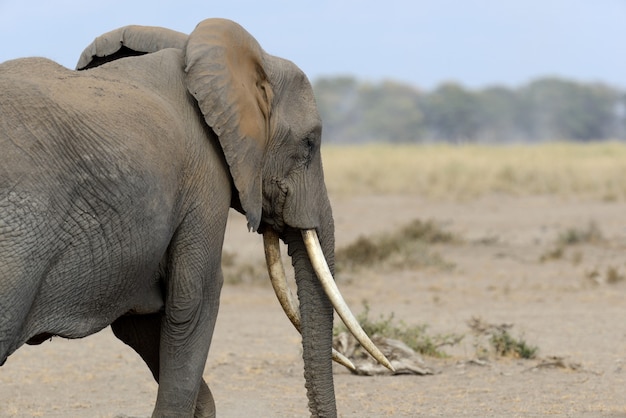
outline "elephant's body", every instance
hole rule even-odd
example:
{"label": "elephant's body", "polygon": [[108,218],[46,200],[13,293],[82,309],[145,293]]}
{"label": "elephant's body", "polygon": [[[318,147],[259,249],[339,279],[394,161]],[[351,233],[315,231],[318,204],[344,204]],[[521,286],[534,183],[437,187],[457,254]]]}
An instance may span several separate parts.
{"label": "elephant's body", "polygon": [[[104,328],[126,313],[154,313],[162,311],[166,287],[172,320],[199,320],[207,311],[217,309],[221,284],[220,259],[227,214],[231,201],[231,181],[219,146],[184,86],[182,51],[170,49],[154,54],[121,60],[84,72],[71,71],[43,58],[16,60],[0,65],[0,214],[0,364],[24,342],[39,342],[47,336],[83,337]],[[208,348],[213,321],[207,322],[203,345]],[[175,256],[176,266],[169,262]]]}
{"label": "elephant's body", "polygon": [[321,164],[321,123],[310,82],[293,63],[267,54],[241,26],[225,19],[206,19],[189,35],[162,28],[127,26],[100,36],[81,54],[77,71],[70,71],[46,59],[32,58],[0,63],[0,365],[24,343],[39,344],[52,335],[81,338],[110,325],[115,335],[139,354],[159,384],[153,417],[215,417],[215,405],[210,391],[202,376],[217,316],[222,281],[221,256],[228,211],[231,206],[246,216],[249,228],[265,235],[266,254],[280,254],[278,238],[287,243],[298,289],[299,307],[283,305],[302,335],[305,384],[312,416],[336,417],[331,358],[332,348],[333,306],[359,328],[334,286],[334,224]]}

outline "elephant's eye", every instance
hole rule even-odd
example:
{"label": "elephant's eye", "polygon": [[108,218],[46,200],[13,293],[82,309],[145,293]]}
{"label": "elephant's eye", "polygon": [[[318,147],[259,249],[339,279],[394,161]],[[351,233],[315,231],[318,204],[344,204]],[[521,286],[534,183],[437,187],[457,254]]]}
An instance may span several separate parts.
{"label": "elephant's eye", "polygon": [[307,151],[307,154],[311,154],[314,152],[315,148],[315,140],[313,137],[309,136],[308,135],[305,139],[305,143]]}
{"label": "elephant's eye", "polygon": [[312,135],[308,135],[304,138],[303,142],[304,148],[305,166],[308,167],[308,166],[312,160],[314,154],[316,149],[317,143],[314,136]]}

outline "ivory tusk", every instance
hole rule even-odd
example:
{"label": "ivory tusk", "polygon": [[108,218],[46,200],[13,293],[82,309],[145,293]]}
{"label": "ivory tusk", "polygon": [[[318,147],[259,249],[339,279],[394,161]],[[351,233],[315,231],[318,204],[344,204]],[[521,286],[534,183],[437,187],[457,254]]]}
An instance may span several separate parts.
{"label": "ivory tusk", "polygon": [[381,364],[390,370],[395,371],[390,362],[371,340],[364,331],[350,310],[338,289],[329,268],[322,251],[316,231],[312,229],[301,231],[310,260],[322,285],[332,304],[348,329],[365,349]]}
{"label": "ivory tusk", "polygon": [[264,247],[266,262],[271,283],[281,306],[287,316],[299,333],[300,331],[300,318],[299,311],[291,291],[287,284],[286,276],[281,258],[278,236],[276,232],[269,227],[267,231],[263,233]]}
{"label": "ivory tusk", "polygon": [[[275,231],[268,229],[263,235],[266,262],[271,283],[281,306],[289,319],[299,333],[301,332],[299,309],[297,305],[290,289],[287,284],[286,276],[281,258],[278,236]],[[332,348],[332,359],[338,363],[353,371],[357,371],[354,365],[347,357]]]}

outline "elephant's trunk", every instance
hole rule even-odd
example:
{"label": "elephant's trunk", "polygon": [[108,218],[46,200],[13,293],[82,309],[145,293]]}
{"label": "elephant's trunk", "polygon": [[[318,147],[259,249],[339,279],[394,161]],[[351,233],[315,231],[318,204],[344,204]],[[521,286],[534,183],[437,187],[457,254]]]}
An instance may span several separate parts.
{"label": "elephant's trunk", "polygon": [[[309,401],[309,408],[313,417],[336,417],[336,411],[331,359],[332,343],[333,307],[318,280],[316,273],[310,260],[300,230],[289,230],[284,238],[288,245],[288,252],[291,257],[297,285],[297,292],[300,303],[300,325],[302,338],[305,384]],[[321,231],[320,236],[324,253],[332,269],[334,265],[334,237],[331,223],[329,231]]]}
{"label": "elephant's trunk", "polygon": [[284,236],[294,268],[300,303],[299,310],[293,300],[286,284],[279,251],[277,234],[271,231],[265,231],[264,236],[267,263],[271,279],[280,302],[291,321],[302,335],[303,353],[306,385],[309,401],[309,408],[313,416],[318,417],[336,416],[331,357],[336,361],[351,369],[355,369],[350,361],[332,349],[333,307],[337,310],[346,325],[367,350],[383,364],[392,369],[391,365],[364,333],[341,297],[332,277],[334,268],[334,229],[331,216],[329,221],[318,229],[319,237],[315,230],[297,230],[289,227]]}

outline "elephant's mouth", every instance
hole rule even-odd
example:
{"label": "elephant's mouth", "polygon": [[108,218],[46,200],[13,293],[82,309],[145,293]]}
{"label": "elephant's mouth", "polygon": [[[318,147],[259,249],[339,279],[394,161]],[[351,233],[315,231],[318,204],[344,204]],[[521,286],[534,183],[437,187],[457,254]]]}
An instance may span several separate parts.
{"label": "elephant's mouth", "polygon": [[[348,329],[365,349],[381,364],[393,371],[393,367],[389,361],[368,337],[347,305],[336,285],[322,251],[315,229],[301,230],[302,236],[309,258],[321,285],[336,311]],[[282,263],[278,235],[272,228],[264,228],[263,234],[265,254],[268,271],[273,288],[284,311],[296,329],[301,332],[299,308],[288,286],[284,268]],[[353,371],[356,369],[351,361],[341,354],[333,349],[333,360]]]}
{"label": "elephant's mouth", "polygon": [[272,229],[276,231],[283,231],[286,226],[284,218],[285,207],[287,199],[288,189],[285,181],[274,177],[270,177],[270,184],[263,188],[264,197],[263,200],[262,221],[257,232],[264,234],[266,233],[264,231]]}

